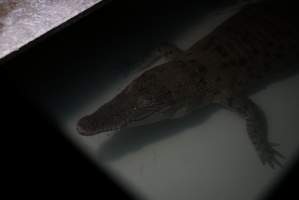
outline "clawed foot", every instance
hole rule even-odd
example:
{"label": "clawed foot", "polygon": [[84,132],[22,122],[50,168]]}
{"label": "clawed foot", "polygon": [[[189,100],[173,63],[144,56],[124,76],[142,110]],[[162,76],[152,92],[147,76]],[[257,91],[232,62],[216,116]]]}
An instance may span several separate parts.
{"label": "clawed foot", "polygon": [[273,169],[277,166],[282,167],[282,165],[278,158],[279,156],[281,159],[285,159],[285,157],[278,151],[273,147],[280,146],[277,144],[273,143],[269,143],[268,145],[261,149],[260,148],[259,155],[263,165],[268,165]]}

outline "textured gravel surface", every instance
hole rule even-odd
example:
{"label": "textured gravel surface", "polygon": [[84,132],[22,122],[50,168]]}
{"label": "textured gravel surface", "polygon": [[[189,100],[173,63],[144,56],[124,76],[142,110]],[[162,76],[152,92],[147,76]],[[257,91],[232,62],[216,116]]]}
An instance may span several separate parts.
{"label": "textured gravel surface", "polygon": [[12,52],[17,50],[24,45],[54,28],[85,10],[102,0],[0,0],[0,59]]}

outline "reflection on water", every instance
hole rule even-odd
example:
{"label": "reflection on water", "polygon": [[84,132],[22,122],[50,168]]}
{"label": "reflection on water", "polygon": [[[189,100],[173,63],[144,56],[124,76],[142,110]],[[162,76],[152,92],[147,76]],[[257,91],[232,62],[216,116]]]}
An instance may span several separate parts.
{"label": "reflection on water", "polygon": [[104,144],[99,147],[98,152],[98,157],[100,161],[103,160],[110,162],[110,161],[117,160],[126,155],[132,153],[141,149],[147,145],[172,137],[174,137],[178,134],[180,134],[186,130],[191,128],[206,121],[212,113],[214,113],[217,108],[220,109],[213,105],[214,106],[207,107],[197,112],[180,119],[175,119],[145,126],[135,127],[134,128],[122,129],[112,136]]}
{"label": "reflection on water", "polygon": [[[299,127],[296,120],[299,116],[298,108],[299,96],[297,92],[299,85],[299,74],[286,80],[271,85],[252,97],[265,112],[268,120],[270,139],[280,143],[279,150],[286,156],[283,169],[272,170],[262,165],[247,136],[244,121],[233,113],[218,107],[211,107],[196,112],[183,118],[147,126],[132,128],[110,133],[106,133],[87,138],[76,135],[84,150],[89,149],[90,155],[97,162],[105,166],[128,183],[143,195],[157,199],[181,199],[193,192],[194,198],[220,199],[239,198],[249,199],[262,195],[264,190],[279,176],[283,174],[283,170],[288,168],[296,154],[299,139],[296,131]],[[67,129],[71,134],[76,134],[73,124],[80,117],[79,113],[76,119],[70,120]],[[175,188],[181,196],[171,192]],[[212,192],[211,188],[219,192]]]}
{"label": "reflection on water", "polygon": [[[118,33],[110,38],[100,38],[95,51],[91,52],[86,61],[74,58],[72,70],[67,72],[69,79],[65,80],[62,72],[61,78],[65,83],[62,88],[59,81],[48,82],[44,87],[44,96],[42,100],[45,106],[63,128],[68,136],[92,159],[97,163],[104,166],[125,184],[130,186],[143,197],[152,199],[256,199],[264,194],[268,187],[275,183],[292,162],[299,145],[299,136],[296,132],[299,128],[297,121],[299,114],[299,75],[271,84],[251,97],[264,111],[268,120],[270,140],[281,143],[279,149],[286,157],[283,168],[272,170],[268,167],[262,165],[247,135],[244,120],[232,112],[213,106],[197,111],[181,119],[170,120],[152,125],[126,129],[118,132],[110,132],[88,137],[80,136],[75,129],[78,119],[94,110],[117,94],[130,80],[142,57],[162,41],[173,43],[185,50],[235,12],[237,8],[229,8],[219,13],[206,4],[202,6],[197,3],[197,10],[190,4],[190,14],[182,13],[179,18],[175,12],[156,22],[159,29],[152,34],[158,39],[149,39],[149,32],[154,27],[146,27],[138,36],[134,35]],[[88,68],[92,65],[101,66]],[[177,20],[173,23],[174,15]],[[79,65],[75,70],[74,65]],[[59,75],[55,74],[58,80]]]}

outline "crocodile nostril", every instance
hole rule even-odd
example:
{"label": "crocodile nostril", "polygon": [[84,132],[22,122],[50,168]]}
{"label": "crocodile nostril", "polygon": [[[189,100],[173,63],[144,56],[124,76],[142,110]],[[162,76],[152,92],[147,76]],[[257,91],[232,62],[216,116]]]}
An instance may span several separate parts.
{"label": "crocodile nostril", "polygon": [[76,128],[79,134],[84,135],[86,135],[86,132],[79,124]]}
{"label": "crocodile nostril", "polygon": [[89,127],[90,121],[85,117],[82,118],[78,121],[77,126],[76,128],[79,133],[79,134],[84,135],[90,135]]}

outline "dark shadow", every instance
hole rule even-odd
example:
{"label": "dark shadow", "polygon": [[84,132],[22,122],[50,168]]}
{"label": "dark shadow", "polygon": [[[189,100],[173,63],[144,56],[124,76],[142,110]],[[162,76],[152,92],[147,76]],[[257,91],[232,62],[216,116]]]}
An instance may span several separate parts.
{"label": "dark shadow", "polygon": [[20,86],[20,90],[33,99],[41,103],[44,107],[52,112],[68,117],[73,115],[79,111],[83,107],[89,104],[100,94],[101,90],[105,89],[113,82],[124,77],[133,70],[137,63],[140,63],[147,55],[151,51],[165,42],[171,43],[179,33],[184,32],[202,17],[218,8],[224,7],[234,3],[234,0],[222,0],[218,2],[205,1],[173,2],[171,4],[164,2],[155,3],[148,1],[132,1],[113,1],[78,21],[73,26],[69,26],[60,31],[59,34],[54,34],[46,38],[33,48],[28,49],[17,55],[17,59],[7,61],[5,64],[10,74]]}
{"label": "dark shadow", "polygon": [[125,129],[117,132],[105,143],[99,147],[98,152],[98,159],[108,161],[112,161],[118,159],[127,154],[137,151],[143,147],[152,143],[166,139],[182,132],[182,131],[204,122],[204,121],[210,117],[212,113],[213,113],[220,108],[216,105],[212,105],[205,108],[197,110],[195,112],[178,119],[168,120],[149,125],[144,126]]}

